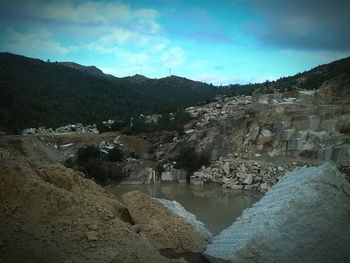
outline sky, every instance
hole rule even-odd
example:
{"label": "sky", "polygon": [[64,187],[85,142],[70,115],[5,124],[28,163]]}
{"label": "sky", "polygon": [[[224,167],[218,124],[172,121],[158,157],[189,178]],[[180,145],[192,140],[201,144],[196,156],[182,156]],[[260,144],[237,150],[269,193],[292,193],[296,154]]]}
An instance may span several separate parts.
{"label": "sky", "polygon": [[72,0],[16,0],[6,1],[0,0],[0,51],[4,51],[50,61],[71,61],[84,65],[95,65],[106,73],[121,77],[141,74],[151,78],[165,77],[170,74],[219,85],[261,82],[295,74],[338,59],[350,56],[350,0],[336,0],[329,1],[317,0],[218,0],[214,1],[147,0],[122,1]]}

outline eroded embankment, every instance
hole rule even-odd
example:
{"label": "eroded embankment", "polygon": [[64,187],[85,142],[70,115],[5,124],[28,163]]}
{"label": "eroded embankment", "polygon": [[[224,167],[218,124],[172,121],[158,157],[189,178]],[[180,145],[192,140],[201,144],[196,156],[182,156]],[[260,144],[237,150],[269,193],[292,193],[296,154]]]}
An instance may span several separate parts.
{"label": "eroded embankment", "polygon": [[66,168],[60,165],[41,165],[21,155],[19,149],[9,148],[0,148],[0,234],[0,250],[2,262],[63,262],[67,260],[73,262],[168,262],[151,243],[133,231],[131,227],[131,221],[127,209],[121,204],[115,200],[114,196],[93,182],[84,178],[82,174]]}

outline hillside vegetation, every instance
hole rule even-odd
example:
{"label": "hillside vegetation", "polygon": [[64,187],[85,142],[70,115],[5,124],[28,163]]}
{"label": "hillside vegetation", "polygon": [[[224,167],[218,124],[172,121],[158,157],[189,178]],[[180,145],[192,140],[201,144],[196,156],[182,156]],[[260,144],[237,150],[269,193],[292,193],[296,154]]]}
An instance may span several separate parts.
{"label": "hillside vegetation", "polygon": [[169,112],[192,105],[202,104],[213,100],[216,95],[246,95],[287,91],[297,89],[316,89],[324,85],[330,86],[337,95],[347,94],[347,91],[350,87],[350,58],[342,59],[290,77],[284,77],[276,81],[253,84],[241,85],[237,84],[217,87],[213,85],[174,76],[158,79],[150,79],[140,75],[136,75],[132,77],[118,78],[111,75],[107,75],[94,66],[86,67],[72,62],[52,63],[8,53],[0,53],[0,130],[9,133],[18,133],[24,128],[44,126],[53,128],[70,123],[96,123],[109,119],[119,119],[127,117],[137,116],[141,113],[145,114]]}
{"label": "hillside vegetation", "polygon": [[132,116],[142,113],[153,113],[171,111],[184,107],[213,99],[218,94],[227,93],[227,90],[218,88],[207,84],[173,76],[161,79],[154,79],[142,78],[138,76],[126,78],[117,78],[110,75],[98,74],[93,74],[80,68],[73,67],[58,63],[51,63],[7,53],[0,53],[0,129],[7,132],[20,132],[23,128],[40,126],[53,127],[78,122],[91,123],[113,118]]}

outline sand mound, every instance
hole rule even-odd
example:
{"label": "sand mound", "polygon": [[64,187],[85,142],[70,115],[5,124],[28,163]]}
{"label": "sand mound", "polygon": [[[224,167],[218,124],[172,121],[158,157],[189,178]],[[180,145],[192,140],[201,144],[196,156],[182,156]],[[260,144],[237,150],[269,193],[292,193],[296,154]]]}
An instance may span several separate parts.
{"label": "sand mound", "polygon": [[0,262],[139,262],[168,262],[147,240],[133,231],[130,224],[131,220],[128,212],[124,206],[115,200],[111,194],[93,182],[84,178],[82,174],[66,168],[60,165],[41,165],[32,162],[17,153],[0,147]]}

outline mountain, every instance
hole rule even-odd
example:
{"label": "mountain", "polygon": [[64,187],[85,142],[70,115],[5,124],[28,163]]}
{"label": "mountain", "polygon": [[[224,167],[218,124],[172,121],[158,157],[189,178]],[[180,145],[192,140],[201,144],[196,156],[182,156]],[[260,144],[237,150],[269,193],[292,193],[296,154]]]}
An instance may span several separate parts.
{"label": "mountain", "polygon": [[292,76],[280,78],[279,80],[271,82],[267,82],[259,84],[247,85],[257,93],[266,93],[286,91],[290,90],[299,89],[304,89],[308,90],[313,89],[318,89],[325,86],[329,87],[334,95],[341,96],[349,94],[350,90],[350,56],[330,63],[318,66],[308,71],[303,72]]}
{"label": "mountain", "polygon": [[57,62],[61,65],[75,69],[79,70],[80,71],[88,73],[94,75],[101,76],[105,75],[101,70],[94,66],[85,66],[72,62]]}
{"label": "mountain", "polygon": [[182,107],[201,104],[212,100],[217,95],[245,95],[270,93],[287,91],[297,89],[316,89],[327,86],[331,94],[338,96],[348,96],[350,89],[350,58],[341,59],[292,76],[280,78],[276,81],[244,85],[237,84],[220,87],[176,76],[171,76],[159,79],[151,79],[141,75],[119,78],[104,73],[94,66],[83,66],[73,62],[56,62],[52,63],[8,53],[0,53],[0,131],[16,133],[25,128],[44,126],[54,128],[58,126],[76,122],[91,123],[112,118],[129,117],[142,113],[147,114],[172,111]]}
{"label": "mountain", "polygon": [[86,67],[72,62],[52,63],[8,53],[0,53],[0,131],[15,133],[25,128],[42,126],[53,127],[78,122],[91,123],[112,118],[131,116],[142,113],[152,113],[168,111],[172,111],[178,108],[196,104],[211,100],[218,94],[228,94],[228,90],[183,78],[173,76],[161,79],[151,79],[138,75],[126,78],[119,78],[106,74],[94,67]]}

